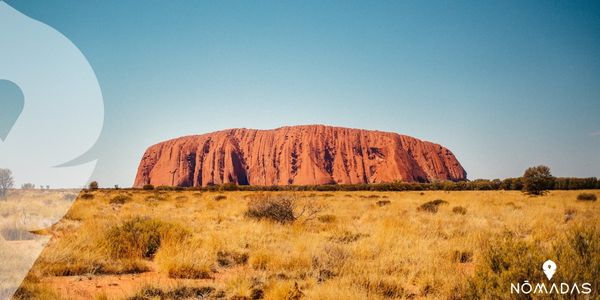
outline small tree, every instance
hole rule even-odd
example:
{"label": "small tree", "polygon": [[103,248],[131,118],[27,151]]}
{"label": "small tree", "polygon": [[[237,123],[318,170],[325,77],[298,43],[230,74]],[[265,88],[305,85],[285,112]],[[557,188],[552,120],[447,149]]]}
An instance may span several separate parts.
{"label": "small tree", "polygon": [[540,165],[539,166],[531,167],[526,170],[523,176],[523,192],[528,194],[537,196],[542,195],[552,188],[554,183],[555,178],[552,176],[549,166]]}
{"label": "small tree", "polygon": [[90,182],[89,186],[89,190],[97,190],[99,187],[99,185],[97,181],[94,181]]}
{"label": "small tree", "polygon": [[35,184],[30,183],[26,183],[21,185],[21,189],[26,190],[30,190],[35,189]]}
{"label": "small tree", "polygon": [[0,198],[4,198],[5,197],[8,190],[12,188],[14,183],[12,175],[12,172],[8,169],[0,169]]}

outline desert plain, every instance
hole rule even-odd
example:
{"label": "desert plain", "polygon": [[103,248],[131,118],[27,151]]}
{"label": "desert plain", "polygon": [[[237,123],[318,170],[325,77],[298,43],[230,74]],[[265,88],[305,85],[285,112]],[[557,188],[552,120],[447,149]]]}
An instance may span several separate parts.
{"label": "desert plain", "polygon": [[[532,197],[517,191],[501,191],[311,192],[282,192],[107,189],[81,192],[75,199],[66,192],[55,200],[45,200],[41,195],[32,200],[41,211],[71,207],[58,222],[33,234],[21,234],[5,219],[0,247],[20,247],[41,239],[48,243],[13,298],[20,299],[471,299],[537,298],[535,295],[510,295],[510,282],[541,281],[545,278],[540,265],[549,258],[557,263],[558,269],[553,280],[571,282],[591,282],[595,288],[590,298],[597,298],[600,279],[600,204],[596,201],[579,201],[576,197],[583,192],[599,195],[598,191],[551,191],[542,196]],[[281,210],[260,214],[270,203],[285,203]],[[12,204],[5,200],[0,204],[5,210]],[[0,257],[7,269],[8,257]]]}

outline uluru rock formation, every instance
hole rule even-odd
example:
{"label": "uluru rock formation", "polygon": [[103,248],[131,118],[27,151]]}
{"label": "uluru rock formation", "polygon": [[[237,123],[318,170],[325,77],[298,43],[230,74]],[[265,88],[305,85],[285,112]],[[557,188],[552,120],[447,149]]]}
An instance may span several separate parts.
{"label": "uluru rock formation", "polygon": [[231,129],[200,135],[181,137],[153,145],[147,149],[139,165],[134,186],[140,187],[146,184],[180,186],[187,187],[231,183],[243,185],[304,185],[378,183],[398,181],[415,182],[429,182],[435,180],[448,180],[457,181],[466,179],[466,172],[451,151],[437,144],[394,133],[317,125],[283,127],[271,130]]}

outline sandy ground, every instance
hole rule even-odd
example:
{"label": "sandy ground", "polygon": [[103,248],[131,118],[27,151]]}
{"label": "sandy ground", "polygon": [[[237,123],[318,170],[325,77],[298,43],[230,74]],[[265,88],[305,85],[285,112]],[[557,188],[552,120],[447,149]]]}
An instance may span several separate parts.
{"label": "sandy ground", "polygon": [[43,278],[42,283],[55,287],[58,293],[66,299],[81,300],[93,299],[99,295],[103,295],[110,299],[122,299],[133,296],[138,291],[146,286],[176,287],[180,286],[195,287],[215,286],[217,283],[225,281],[236,274],[252,272],[251,268],[246,266],[236,267],[228,269],[224,269],[219,272],[214,274],[214,278],[197,280],[189,279],[174,279],[170,278],[165,274],[158,272],[155,264],[150,261],[151,271],[147,272],[134,274],[112,275],[67,276],[52,276]]}

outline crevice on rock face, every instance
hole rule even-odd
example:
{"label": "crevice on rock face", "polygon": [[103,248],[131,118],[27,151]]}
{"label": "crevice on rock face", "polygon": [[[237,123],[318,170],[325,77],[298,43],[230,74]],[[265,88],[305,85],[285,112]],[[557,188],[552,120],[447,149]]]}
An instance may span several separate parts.
{"label": "crevice on rock face", "polygon": [[467,174],[451,151],[437,144],[394,133],[318,125],[284,127],[272,130],[232,129],[200,135],[177,138],[149,147],[140,162],[134,186],[140,187],[146,184],[160,185],[201,186],[231,183],[243,185],[312,185],[336,183],[347,184],[377,183],[398,181],[415,182],[429,182],[435,180],[465,180]]}

